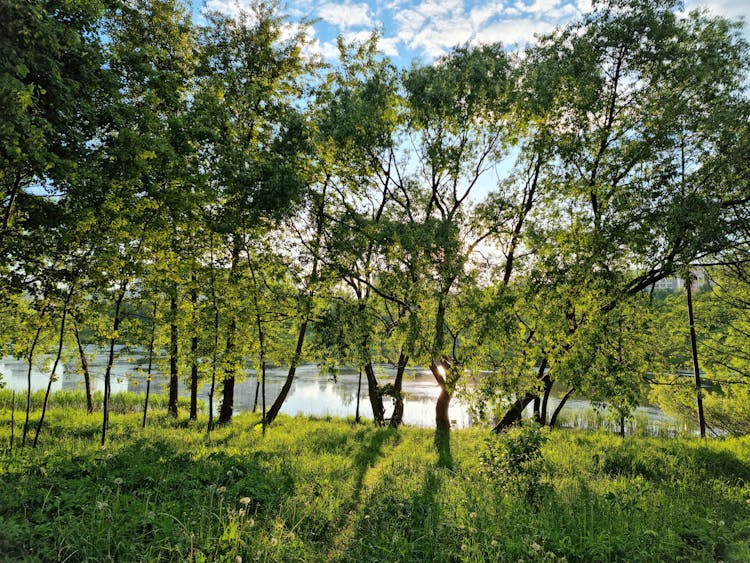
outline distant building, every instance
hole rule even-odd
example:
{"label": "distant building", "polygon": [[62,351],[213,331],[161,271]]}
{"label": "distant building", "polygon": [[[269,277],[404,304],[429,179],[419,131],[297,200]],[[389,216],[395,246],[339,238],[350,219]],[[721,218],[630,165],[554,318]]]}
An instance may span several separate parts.
{"label": "distant building", "polygon": [[[685,288],[685,279],[682,275],[678,277],[667,277],[656,282],[651,288],[655,290],[678,291]],[[691,286],[693,291],[694,291],[706,285],[711,285],[711,281],[704,268],[699,267],[694,269],[690,272],[693,279]]]}

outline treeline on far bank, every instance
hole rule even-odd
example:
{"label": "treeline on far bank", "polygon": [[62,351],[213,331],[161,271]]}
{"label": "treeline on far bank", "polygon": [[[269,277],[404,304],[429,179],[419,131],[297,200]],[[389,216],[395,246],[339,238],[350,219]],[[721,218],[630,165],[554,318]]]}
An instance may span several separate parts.
{"label": "treeline on far bank", "polygon": [[[556,417],[547,400],[554,383],[629,416],[644,394],[644,381],[677,411],[703,400],[709,429],[746,432],[749,234],[748,48],[741,24],[698,11],[686,14],[673,1],[618,0],[595,4],[593,11],[515,51],[498,44],[458,47],[432,63],[399,69],[377,49],[377,36],[356,45],[341,41],[339,60],[328,66],[311,54],[305,25],[289,21],[272,4],[257,2],[235,19],[216,13],[194,22],[187,5],[175,0],[4,1],[0,36],[0,93],[5,110],[0,117],[0,285],[0,331],[3,353],[24,358],[30,369],[45,356],[51,383],[62,361],[74,361],[89,382],[88,344],[107,355],[100,441],[107,441],[111,372],[116,346],[124,344],[144,349],[151,375],[159,350],[167,350],[162,369],[169,377],[167,411],[177,418],[179,381],[190,388],[189,418],[198,418],[198,383],[210,383],[209,426],[233,418],[235,382],[250,361],[261,376],[262,426],[274,423],[302,361],[361,369],[375,424],[399,426],[403,418],[402,380],[407,366],[428,366],[440,391],[435,410],[436,427],[449,429],[448,406],[461,393],[499,430],[517,421],[530,404],[539,423],[553,426]],[[696,292],[692,314],[684,292],[664,301],[655,298],[656,285],[671,276],[686,278],[701,268],[709,274],[711,291]],[[265,397],[265,365],[288,365],[288,377],[278,398]],[[31,429],[27,409],[20,443],[37,443],[45,415],[46,398],[38,424]],[[374,366],[385,361],[396,367],[395,381],[385,385]],[[712,387],[679,375],[697,366]]]}

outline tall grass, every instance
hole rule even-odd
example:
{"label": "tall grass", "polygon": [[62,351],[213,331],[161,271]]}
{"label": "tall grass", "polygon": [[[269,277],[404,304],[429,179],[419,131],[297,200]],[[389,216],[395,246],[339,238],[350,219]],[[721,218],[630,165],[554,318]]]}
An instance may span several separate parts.
{"label": "tall grass", "polygon": [[[79,561],[265,561],[750,561],[750,439],[711,440],[629,437],[624,440],[610,433],[557,430],[530,445],[541,452],[532,464],[535,502],[528,502],[527,488],[508,486],[506,477],[524,475],[510,468],[499,473],[483,462],[489,452],[524,452],[514,444],[499,444],[481,428],[442,434],[420,428],[383,429],[342,420],[280,417],[263,438],[256,415],[244,414],[207,436],[204,419],[196,424],[160,416],[143,431],[138,413],[113,416],[108,447],[101,449],[95,441],[99,418],[66,408],[53,408],[39,450],[17,450],[0,458],[0,554],[11,560]],[[8,443],[9,412],[0,409],[0,442]]]}

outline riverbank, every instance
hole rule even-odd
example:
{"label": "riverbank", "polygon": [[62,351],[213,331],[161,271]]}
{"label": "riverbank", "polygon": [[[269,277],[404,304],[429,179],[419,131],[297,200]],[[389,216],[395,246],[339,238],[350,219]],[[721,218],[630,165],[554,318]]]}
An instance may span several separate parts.
{"label": "riverbank", "polygon": [[[147,428],[141,430],[139,413],[113,415],[106,448],[98,447],[99,416],[57,406],[50,411],[37,449],[6,451],[0,458],[0,553],[9,560],[222,561],[254,561],[750,561],[750,438],[713,440],[630,437],[624,440],[610,434],[564,430],[541,434],[540,457],[516,470],[506,462],[520,451],[535,451],[534,433],[505,438],[505,450],[481,429],[458,430],[445,437],[423,428],[381,429],[340,419],[281,418],[263,437],[253,414],[241,414],[230,425],[206,435],[204,422],[172,421],[157,413]],[[10,436],[10,411],[0,409],[0,443],[5,450]]]}

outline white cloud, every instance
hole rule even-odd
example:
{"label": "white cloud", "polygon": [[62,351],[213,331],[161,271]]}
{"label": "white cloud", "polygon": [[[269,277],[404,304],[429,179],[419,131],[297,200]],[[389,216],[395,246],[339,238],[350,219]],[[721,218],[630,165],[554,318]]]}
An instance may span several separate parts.
{"label": "white cloud", "polygon": [[506,45],[524,45],[533,42],[535,34],[541,34],[550,32],[555,28],[556,24],[552,22],[537,19],[527,18],[519,18],[515,19],[508,19],[499,21],[480,30],[475,36],[474,41],[478,43],[482,43],[501,42]]}
{"label": "white cloud", "polygon": [[366,2],[357,4],[348,1],[343,3],[326,2],[318,10],[318,16],[323,20],[343,30],[349,29],[353,27],[372,26],[373,24],[369,14],[369,8]]}

